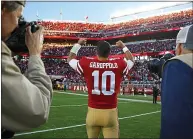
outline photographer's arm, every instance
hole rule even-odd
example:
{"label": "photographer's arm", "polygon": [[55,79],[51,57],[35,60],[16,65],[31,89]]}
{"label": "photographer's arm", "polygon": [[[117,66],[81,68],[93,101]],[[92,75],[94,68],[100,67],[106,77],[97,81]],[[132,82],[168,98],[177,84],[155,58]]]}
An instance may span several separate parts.
{"label": "photographer's arm", "polygon": [[52,95],[52,84],[49,76],[45,73],[45,69],[42,60],[37,56],[30,56],[27,75],[27,79],[24,75],[22,75],[19,69],[15,64],[12,59],[11,55],[8,48],[3,42],[2,44],[2,100],[2,127],[8,130],[15,131],[20,131],[27,130],[32,128],[37,127],[45,123],[48,118],[51,103]]}

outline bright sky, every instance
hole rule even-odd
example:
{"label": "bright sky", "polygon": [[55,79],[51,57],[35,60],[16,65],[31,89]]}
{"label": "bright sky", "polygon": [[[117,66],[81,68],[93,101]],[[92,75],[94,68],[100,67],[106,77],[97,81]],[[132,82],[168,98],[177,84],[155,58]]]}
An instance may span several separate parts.
{"label": "bright sky", "polygon": [[[148,8],[147,5],[150,8],[156,5],[165,5],[169,3],[165,2],[37,2],[33,1],[35,2],[27,2],[24,12],[24,16],[27,21],[37,20],[37,12],[39,17],[39,18],[45,20],[61,20],[60,12],[62,11],[63,15],[61,19],[66,20],[84,21],[86,16],[88,16],[88,21],[93,22],[107,22],[111,21],[110,16],[117,14],[122,14],[127,13],[133,11],[137,9]],[[159,10],[150,12],[148,12],[138,15],[138,17],[140,16],[144,17],[148,15],[157,14],[161,12],[169,12],[173,10],[174,11],[182,9],[192,8],[192,4],[186,4],[184,5],[172,8],[168,8],[163,11]],[[132,19],[137,18],[134,16],[126,16],[128,17],[124,17],[116,19],[114,20],[121,20]]]}

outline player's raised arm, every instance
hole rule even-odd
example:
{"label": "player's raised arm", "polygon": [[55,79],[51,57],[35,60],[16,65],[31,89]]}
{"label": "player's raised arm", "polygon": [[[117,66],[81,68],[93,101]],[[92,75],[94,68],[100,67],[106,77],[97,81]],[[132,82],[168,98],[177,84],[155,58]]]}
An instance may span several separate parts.
{"label": "player's raised arm", "polygon": [[117,43],[116,41],[116,46],[122,48],[124,53],[125,53],[125,56],[126,60],[129,60],[133,62],[134,64],[134,59],[132,54],[122,41],[118,41]]}
{"label": "player's raised arm", "polygon": [[122,41],[118,41],[117,43],[116,41],[116,46],[122,48],[122,49],[125,54],[125,60],[127,64],[127,66],[129,70],[133,67],[134,63],[134,58],[132,54]]}
{"label": "player's raised arm", "polygon": [[67,59],[67,61],[71,67],[75,70],[77,69],[77,66],[78,60],[76,60],[76,57],[78,52],[81,47],[81,45],[85,44],[86,43],[86,39],[82,38],[80,38],[78,42],[79,43],[74,44],[74,46],[73,46]]}

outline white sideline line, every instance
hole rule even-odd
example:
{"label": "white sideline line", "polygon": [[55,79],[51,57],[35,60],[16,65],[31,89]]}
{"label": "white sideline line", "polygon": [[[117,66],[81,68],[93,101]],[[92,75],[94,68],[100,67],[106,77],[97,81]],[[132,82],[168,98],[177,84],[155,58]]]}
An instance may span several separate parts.
{"label": "white sideline line", "polygon": [[81,105],[64,105],[52,106],[50,106],[54,108],[57,107],[78,107],[87,105],[89,104],[83,104]]}
{"label": "white sideline line", "polygon": [[86,94],[81,94],[75,93],[63,92],[53,91],[55,92],[63,94],[69,94],[74,95],[85,96],[89,96]]}
{"label": "white sideline line", "polygon": [[[149,103],[152,103],[152,101],[144,100],[133,99],[123,98],[118,98],[118,100],[130,101],[135,102]],[[67,94],[76,95],[83,96],[87,96],[89,95],[83,94],[72,93],[66,92],[59,92],[55,91],[55,92],[63,94]],[[160,104],[162,103],[158,102],[156,103]]]}
{"label": "white sideline line", "polygon": [[[32,132],[29,132],[17,134],[14,136],[19,136],[32,134],[46,132],[59,130],[68,129],[72,128],[85,126],[87,124],[82,124],[78,125],[70,126],[65,127],[55,128],[45,130],[41,130]],[[147,115],[158,113],[161,111],[154,111],[156,112],[151,112],[142,114],[136,115],[125,117],[119,118],[119,120],[126,119],[128,119],[142,116]]]}
{"label": "white sideline line", "polygon": [[26,135],[38,133],[46,132],[58,130],[67,129],[77,127],[85,126],[87,124],[79,124],[81,125],[68,126],[66,127],[56,128],[44,130],[35,131],[33,132],[28,132],[14,135],[17,136]]}
{"label": "white sideline line", "polygon": [[161,112],[162,111],[157,111],[153,112],[147,113],[136,115],[134,115],[132,116],[119,118],[119,120],[126,119],[128,119],[142,116],[147,115],[153,114]]}
{"label": "white sideline line", "polygon": [[[152,101],[144,100],[131,99],[125,98],[118,98],[118,100],[122,100],[126,101],[137,102],[148,103],[152,103]],[[161,102],[156,102],[159,103]]]}
{"label": "white sideline line", "polygon": [[[53,108],[62,107],[74,107],[87,106],[89,104],[79,104],[75,105],[73,104],[71,105],[60,105],[56,106],[58,105],[54,106],[50,106]],[[120,103],[131,103],[129,102],[117,102]]]}

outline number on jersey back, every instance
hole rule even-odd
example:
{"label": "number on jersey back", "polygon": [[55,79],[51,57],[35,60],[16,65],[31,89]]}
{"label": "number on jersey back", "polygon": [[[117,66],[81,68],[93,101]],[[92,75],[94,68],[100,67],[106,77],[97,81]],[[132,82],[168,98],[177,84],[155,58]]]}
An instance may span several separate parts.
{"label": "number on jersey back", "polygon": [[112,95],[119,89],[115,87],[118,87],[122,79],[123,75],[127,75],[129,70],[126,63],[123,59],[124,58],[114,58],[104,62],[105,61],[100,61],[97,59],[88,57],[84,57],[78,62],[77,69],[78,73],[84,76],[85,79],[87,83],[88,89],[91,94],[100,95]]}

